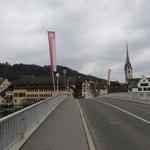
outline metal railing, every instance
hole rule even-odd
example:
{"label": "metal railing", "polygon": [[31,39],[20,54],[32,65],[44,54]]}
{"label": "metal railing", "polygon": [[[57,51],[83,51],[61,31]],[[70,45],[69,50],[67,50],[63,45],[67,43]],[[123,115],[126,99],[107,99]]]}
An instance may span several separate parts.
{"label": "metal railing", "polygon": [[14,146],[18,141],[21,143],[20,141],[24,138],[27,133],[29,134],[28,137],[32,134],[35,130],[46,118],[56,107],[59,104],[64,100],[65,100],[67,96],[63,95],[58,95],[60,96],[53,97],[37,103],[24,109],[14,113],[1,119],[0,120],[0,150],[7,150]]}

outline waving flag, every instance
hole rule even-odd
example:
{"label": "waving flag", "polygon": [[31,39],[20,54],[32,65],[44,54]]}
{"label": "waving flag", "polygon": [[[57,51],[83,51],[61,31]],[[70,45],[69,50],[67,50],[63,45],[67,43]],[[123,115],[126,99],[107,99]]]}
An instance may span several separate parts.
{"label": "waving flag", "polygon": [[56,64],[56,49],[55,36],[55,32],[48,31],[48,38],[49,46],[50,58],[51,70],[52,72],[56,72],[57,69]]}

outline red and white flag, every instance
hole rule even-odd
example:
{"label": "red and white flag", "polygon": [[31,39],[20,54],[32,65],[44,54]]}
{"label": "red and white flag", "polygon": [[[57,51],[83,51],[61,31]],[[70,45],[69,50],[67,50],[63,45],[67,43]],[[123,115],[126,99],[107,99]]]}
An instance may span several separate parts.
{"label": "red and white flag", "polygon": [[108,69],[108,78],[107,83],[109,87],[110,85],[110,81],[111,73],[111,69]]}
{"label": "red and white flag", "polygon": [[56,49],[55,36],[55,32],[48,31],[48,38],[49,46],[50,58],[51,70],[52,72],[56,72],[57,68],[56,61]]}

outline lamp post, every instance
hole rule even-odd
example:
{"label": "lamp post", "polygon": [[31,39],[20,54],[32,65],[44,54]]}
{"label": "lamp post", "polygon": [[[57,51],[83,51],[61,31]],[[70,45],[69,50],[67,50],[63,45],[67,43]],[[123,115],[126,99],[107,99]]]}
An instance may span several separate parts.
{"label": "lamp post", "polygon": [[66,78],[67,70],[63,70],[64,78],[65,92],[67,89]]}
{"label": "lamp post", "polygon": [[67,88],[65,89],[69,90],[70,86],[69,88],[69,80],[67,80]]}
{"label": "lamp post", "polygon": [[59,80],[60,74],[58,73],[56,73],[57,83],[57,95],[59,91]]}

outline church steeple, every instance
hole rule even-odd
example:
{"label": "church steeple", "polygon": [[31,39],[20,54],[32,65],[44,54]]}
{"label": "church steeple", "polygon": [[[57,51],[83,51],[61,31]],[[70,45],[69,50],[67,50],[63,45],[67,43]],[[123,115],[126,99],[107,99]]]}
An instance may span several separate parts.
{"label": "church steeple", "polygon": [[130,62],[128,48],[128,44],[127,42],[126,51],[126,62],[124,68],[125,73],[125,77],[126,83],[128,83],[128,79],[131,79],[133,77],[132,72],[132,66]]}
{"label": "church steeple", "polygon": [[129,64],[130,62],[128,50],[128,42],[127,45],[126,52],[127,50],[126,55],[126,64]]}

